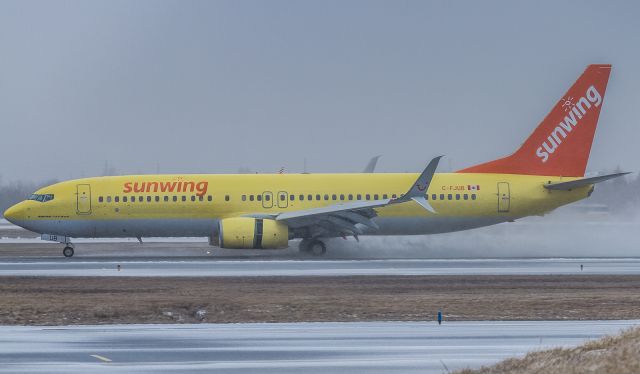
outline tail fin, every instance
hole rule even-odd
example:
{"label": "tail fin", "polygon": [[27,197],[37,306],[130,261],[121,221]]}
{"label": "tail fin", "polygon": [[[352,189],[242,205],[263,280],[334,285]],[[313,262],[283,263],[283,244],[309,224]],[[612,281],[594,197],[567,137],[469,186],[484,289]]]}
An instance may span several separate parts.
{"label": "tail fin", "polygon": [[611,65],[589,65],[584,72],[517,151],[506,157],[474,166],[458,171],[462,173],[498,173],[557,176],[580,177],[584,176],[611,69]]}

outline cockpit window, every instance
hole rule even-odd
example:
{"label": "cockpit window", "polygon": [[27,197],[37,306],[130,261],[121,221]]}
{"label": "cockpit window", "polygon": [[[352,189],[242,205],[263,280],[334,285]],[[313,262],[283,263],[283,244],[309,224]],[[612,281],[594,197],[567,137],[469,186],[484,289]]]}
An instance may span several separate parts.
{"label": "cockpit window", "polygon": [[54,199],[54,194],[32,194],[28,199],[28,200],[32,200],[42,202],[46,202]]}

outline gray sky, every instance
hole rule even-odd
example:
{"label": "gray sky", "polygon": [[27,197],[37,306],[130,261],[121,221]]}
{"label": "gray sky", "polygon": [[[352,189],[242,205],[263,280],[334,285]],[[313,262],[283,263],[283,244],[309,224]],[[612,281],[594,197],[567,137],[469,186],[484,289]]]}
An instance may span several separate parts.
{"label": "gray sky", "polygon": [[289,171],[301,171],[305,156],[311,172],[360,171],[372,155],[382,154],[379,171],[419,171],[433,155],[448,155],[440,170],[447,171],[503,156],[515,150],[589,63],[612,63],[613,68],[588,170],[612,169],[618,165],[632,172],[640,169],[639,125],[636,113],[640,99],[640,27],[638,2],[566,1],[533,2],[371,1],[106,1],[0,1],[0,174],[4,180],[66,178],[100,175],[106,159],[121,173],[177,172],[228,173],[243,167],[271,173],[283,166]]}

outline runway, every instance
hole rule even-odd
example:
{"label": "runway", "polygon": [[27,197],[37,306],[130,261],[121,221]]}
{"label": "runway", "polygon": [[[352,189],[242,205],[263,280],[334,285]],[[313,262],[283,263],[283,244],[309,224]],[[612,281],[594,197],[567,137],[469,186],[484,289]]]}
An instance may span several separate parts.
{"label": "runway", "polygon": [[492,364],[508,357],[522,355],[529,351],[559,346],[572,346],[635,325],[640,321],[543,321],[539,322],[469,322],[445,323],[441,326],[431,322],[310,323],[258,324],[148,325],[79,326],[75,327],[0,327],[0,372],[24,373],[51,372],[77,373],[98,372],[231,372],[296,373],[302,371],[309,373],[384,373],[391,372],[440,373],[452,370]]}
{"label": "runway", "polygon": [[477,259],[455,260],[402,259],[322,260],[309,259],[305,260],[256,260],[250,259],[236,260],[203,257],[197,258],[126,258],[122,259],[104,258],[30,258],[2,258],[0,265],[0,276],[92,276],[193,277],[212,276],[221,277],[272,276],[347,276],[370,275],[541,275],[552,274],[635,275],[640,274],[640,258],[607,259],[595,258],[571,259]]}

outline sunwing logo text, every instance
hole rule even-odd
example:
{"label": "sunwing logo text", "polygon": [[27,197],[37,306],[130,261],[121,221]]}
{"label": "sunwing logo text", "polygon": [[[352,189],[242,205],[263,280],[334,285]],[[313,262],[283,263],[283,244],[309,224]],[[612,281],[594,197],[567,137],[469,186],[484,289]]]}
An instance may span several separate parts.
{"label": "sunwing logo text", "polygon": [[586,114],[592,106],[599,107],[602,102],[602,98],[600,94],[592,84],[587,90],[585,96],[580,98],[574,105],[571,98],[563,99],[563,108],[569,113],[555,128],[548,137],[536,151],[536,156],[540,158],[543,163],[547,161],[551,155],[558,149],[562,142],[571,132],[574,128],[578,126],[580,121]]}
{"label": "sunwing logo text", "polygon": [[154,192],[154,193],[161,192],[175,192],[179,193],[194,192],[199,196],[203,196],[207,193],[208,185],[207,181],[196,182],[190,181],[182,181],[160,182],[150,181],[152,182],[125,182],[123,186],[123,193],[127,193]]}

